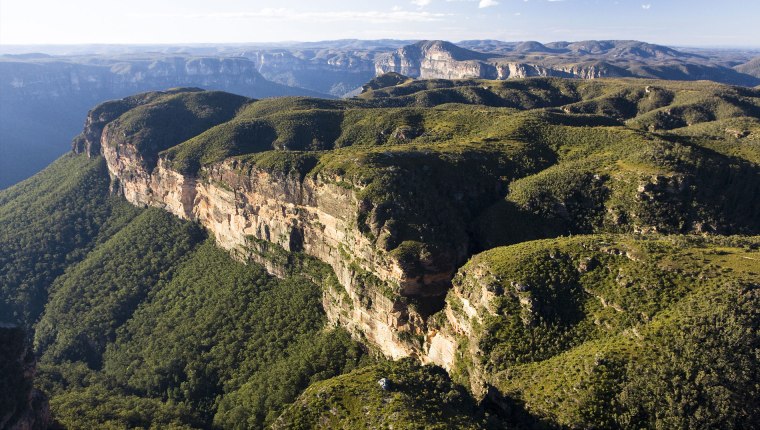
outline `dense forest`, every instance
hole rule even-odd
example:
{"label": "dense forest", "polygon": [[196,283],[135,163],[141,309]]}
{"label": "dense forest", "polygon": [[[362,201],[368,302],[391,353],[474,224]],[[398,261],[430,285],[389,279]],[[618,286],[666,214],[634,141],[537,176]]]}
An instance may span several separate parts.
{"label": "dense forest", "polygon": [[[258,427],[270,423],[308,384],[346,372],[369,362],[366,352],[339,328],[326,330],[319,286],[304,277],[274,278],[257,265],[243,265],[218,248],[195,223],[183,222],[158,209],[136,209],[120,199],[108,197],[108,179],[102,159],[90,160],[83,156],[65,156],[34,178],[3,193],[3,236],[3,257],[17,264],[4,264],[3,303],[21,325],[37,320],[33,346],[40,354],[36,384],[52,397],[51,404],[56,419],[67,428],[178,426],[183,427],[235,426]],[[64,245],[43,251],[48,243]]]}
{"label": "dense forest", "polygon": [[360,97],[340,101],[303,98],[251,100],[229,94],[191,89],[144,94],[96,107],[74,149],[35,176],[0,193],[0,322],[8,352],[2,358],[1,422],[16,420],[33,387],[47,396],[54,425],[66,428],[578,428],[753,428],[760,419],[760,343],[760,189],[760,91],[712,84],[622,80],[587,82],[560,79],[423,81],[387,76],[369,83]]}

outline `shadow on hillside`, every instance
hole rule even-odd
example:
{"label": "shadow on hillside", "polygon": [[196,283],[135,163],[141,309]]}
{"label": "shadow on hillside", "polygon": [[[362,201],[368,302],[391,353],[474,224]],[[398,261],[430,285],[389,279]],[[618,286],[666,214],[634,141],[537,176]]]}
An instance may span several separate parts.
{"label": "shadow on hillside", "polygon": [[[643,230],[669,234],[760,234],[760,200],[754,197],[760,195],[760,166],[744,159],[724,154],[697,144],[682,136],[657,135],[674,146],[661,148],[660,152],[649,155],[655,163],[665,166],[676,174],[648,176],[642,173],[639,186],[627,191],[626,199],[633,203],[628,207],[615,207],[616,216],[609,215],[615,204],[610,193],[602,193],[603,197],[598,206],[588,199],[583,189],[578,189],[564,197],[547,188],[538,190],[543,197],[538,207],[533,210],[521,206],[505,197],[481,212],[469,228],[473,253],[526,241],[552,238],[565,235],[610,232],[633,232]],[[675,145],[683,146],[687,151],[678,150]]]}
{"label": "shadow on hillside", "polygon": [[524,402],[514,398],[506,396],[494,387],[489,386],[486,396],[481,402],[479,406],[481,410],[487,417],[487,428],[492,429],[529,430],[560,430],[562,427],[551,421],[533,414],[526,409]]}

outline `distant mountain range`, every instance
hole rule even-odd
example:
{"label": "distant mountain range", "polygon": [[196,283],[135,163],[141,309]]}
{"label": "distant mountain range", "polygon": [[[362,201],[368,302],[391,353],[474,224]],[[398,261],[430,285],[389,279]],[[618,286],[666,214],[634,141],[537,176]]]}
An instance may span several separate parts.
{"label": "distant mountain range", "polygon": [[721,57],[707,56],[638,41],[608,41],[556,42],[545,45],[535,41],[512,43],[487,41],[466,41],[457,45],[442,41],[424,41],[402,47],[392,52],[377,56],[375,63],[376,73],[397,72],[411,77],[457,79],[469,78],[504,79],[543,76],[589,79],[609,77],[634,77],[676,80],[708,80],[735,85],[750,86],[760,84],[757,64],[751,65],[752,60],[729,55]]}
{"label": "distant mountain range", "polygon": [[735,67],[736,70],[742,73],[756,77],[760,79],[760,56],[748,62]]}
{"label": "distant mountain range", "polygon": [[186,86],[223,90],[255,98],[292,95],[326,96],[315,91],[283,85],[267,80],[256,70],[255,63],[245,58],[197,57],[187,56],[147,55],[105,56],[101,55],[58,57],[37,54],[0,57],[0,190],[37,172],[66,151],[72,138],[82,126],[81,119],[94,104],[140,92]]}
{"label": "distant mountain range", "polygon": [[91,106],[106,100],[123,97],[137,92],[186,86],[227,91],[255,98],[292,95],[346,97],[358,94],[363,84],[386,72],[396,72],[412,78],[470,78],[503,79],[544,76],[590,79],[609,77],[639,77],[678,80],[708,80],[735,85],[760,86],[760,50],[718,50],[678,49],[636,41],[594,41],[541,43],[533,41],[507,42],[492,40],[468,40],[455,44],[443,41],[377,40],[338,40],[319,42],[296,42],[272,44],[169,46],[86,45],[80,46],[4,46],[0,58],[0,190],[31,175],[65,152],[70,140],[81,126],[80,120]]}

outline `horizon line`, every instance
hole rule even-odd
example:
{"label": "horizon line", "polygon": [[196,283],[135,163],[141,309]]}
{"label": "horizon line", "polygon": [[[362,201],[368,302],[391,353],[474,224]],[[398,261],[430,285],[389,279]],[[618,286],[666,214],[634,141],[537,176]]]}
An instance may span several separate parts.
{"label": "horizon line", "polygon": [[669,43],[649,42],[645,40],[625,38],[618,39],[614,38],[567,40],[556,40],[545,42],[530,39],[518,40],[507,40],[488,38],[461,39],[456,41],[446,39],[426,38],[416,39],[372,38],[368,39],[352,38],[338,38],[334,39],[304,40],[296,40],[229,42],[110,42],[44,43],[6,43],[0,42],[0,47],[84,47],[88,46],[97,47],[118,47],[177,46],[181,47],[204,46],[229,46],[294,44],[305,43],[309,44],[350,41],[365,42],[376,42],[385,41],[400,42],[443,41],[449,42],[454,44],[475,41],[490,41],[506,43],[537,42],[545,45],[553,43],[575,43],[587,41],[632,41],[672,47],[719,49],[760,49],[760,45],[754,44],[692,44]]}

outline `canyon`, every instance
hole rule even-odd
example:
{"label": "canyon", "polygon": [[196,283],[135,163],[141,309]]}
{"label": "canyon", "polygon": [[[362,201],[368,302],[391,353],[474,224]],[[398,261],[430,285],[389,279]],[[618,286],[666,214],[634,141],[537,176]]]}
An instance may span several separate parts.
{"label": "canyon", "polygon": [[[407,340],[425,335],[424,317],[410,308],[405,298],[409,296],[443,298],[454,269],[450,266],[440,271],[433,267],[421,274],[411,273],[403,268],[397,257],[378,249],[357,227],[357,217],[361,203],[356,192],[345,186],[344,178],[337,176],[303,179],[293,174],[277,174],[234,160],[227,160],[202,169],[198,177],[183,175],[167,167],[162,159],[152,171],[147,169],[137,150],[129,145],[114,145],[107,125],[99,143],[116,187],[115,191],[135,205],[160,207],[181,218],[198,222],[211,232],[219,245],[245,261],[249,259],[266,267],[274,274],[284,274],[287,269],[268,258],[272,249],[303,253],[331,266],[338,280],[337,288],[325,290],[324,305],[329,319],[348,328],[353,334],[365,338],[385,355],[396,359],[407,356],[424,354],[421,346]],[[351,184],[360,190],[361,184]]]}
{"label": "canyon", "polygon": [[[111,179],[113,192],[136,206],[162,208],[181,218],[201,223],[216,239],[216,243],[240,260],[262,264],[271,274],[286,276],[294,254],[328,266],[338,282],[314,279],[323,286],[323,306],[331,323],[346,328],[354,337],[389,358],[415,357],[424,363],[434,363],[454,372],[461,366],[463,339],[470,339],[473,357],[480,355],[475,345],[485,318],[498,316],[491,303],[500,295],[502,279],[485,266],[457,274],[462,264],[469,258],[476,239],[470,238],[441,247],[431,242],[413,242],[398,233],[399,227],[381,219],[380,205],[365,196],[372,182],[338,169],[316,169],[309,163],[305,169],[273,168],[255,158],[221,157],[219,161],[205,162],[194,172],[177,161],[177,148],[195,146],[230,127],[244,128],[245,106],[234,120],[227,114],[205,124],[211,131],[184,142],[191,131],[151,137],[163,145],[157,148],[145,140],[144,130],[128,128],[129,112],[145,112],[145,125],[165,100],[192,100],[203,93],[191,89],[165,93],[151,93],[100,106],[89,114],[84,132],[74,143],[74,151],[93,157],[104,156]],[[694,187],[705,188],[694,169],[690,173],[632,174],[624,170],[605,180],[601,168],[579,194],[598,189],[607,201],[592,203],[579,195],[559,204],[557,219],[572,219],[572,206],[581,203],[583,217],[595,204],[608,226],[591,227],[591,231],[631,231],[647,234],[672,231],[693,232],[750,231],[753,227],[745,222],[758,212],[757,203],[743,202],[732,216],[725,205],[714,213],[702,209],[689,221],[648,218],[647,213],[666,207],[678,212],[683,205],[700,205],[705,195],[689,191]],[[468,369],[470,389],[481,398],[492,384],[478,365]],[[385,135],[406,140],[432,134],[405,126]],[[727,182],[757,187],[756,173],[735,171],[727,175],[750,175]],[[483,192],[481,188],[458,182],[454,199]],[[519,281],[511,281],[526,312],[534,313],[531,300],[520,295],[526,290]],[[567,103],[562,112],[583,111],[598,100]],[[245,140],[269,139],[261,127],[251,135],[235,138],[236,144],[249,145]],[[495,199],[506,171],[484,182],[496,189]],[[279,144],[296,149],[303,138],[296,135]],[[651,83],[636,94],[649,99],[656,93]],[[397,87],[372,84],[368,93],[390,91]],[[548,166],[536,166],[514,177],[531,176]],[[608,202],[630,201],[634,209],[620,209]],[[319,129],[332,127],[324,122],[315,129],[298,131],[319,135]],[[402,87],[419,84],[402,79],[390,79]],[[286,157],[290,150],[273,150],[271,157]],[[639,138],[622,130],[620,138]],[[292,155],[300,157],[310,153],[296,150]],[[520,180],[513,182],[515,191],[523,186]],[[541,88],[543,81],[525,81]],[[719,163],[723,161],[707,159],[700,163]],[[726,170],[717,164],[714,173]],[[247,107],[256,111],[258,101]],[[675,112],[681,108],[658,107]]]}
{"label": "canyon", "polygon": [[7,321],[31,330],[40,365],[12,356],[50,397],[50,408],[57,423],[73,428],[177,426],[195,428],[316,426],[320,423],[452,423],[474,428],[551,425],[570,428],[649,428],[660,417],[687,423],[694,415],[661,410],[672,398],[667,385],[674,373],[704,374],[706,380],[684,382],[690,394],[716,384],[729,391],[709,392],[700,422],[752,422],[756,413],[734,393],[754,393],[753,362],[756,346],[760,201],[746,197],[760,194],[758,90],[712,83],[630,79],[568,79],[560,78],[421,80],[390,72],[367,83],[357,97],[343,100],[296,97],[257,99],[190,87],[148,92],[102,103],[91,110],[69,153],[32,179],[0,193],[0,305]]}

